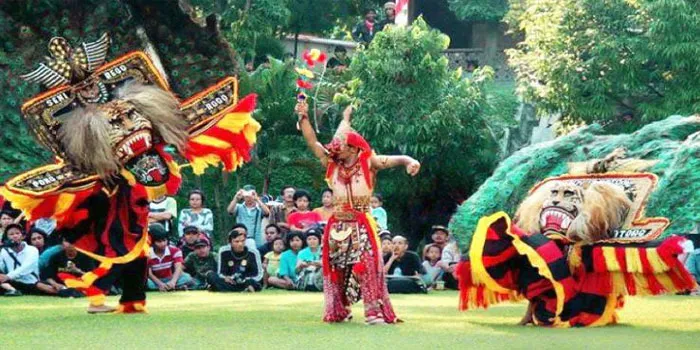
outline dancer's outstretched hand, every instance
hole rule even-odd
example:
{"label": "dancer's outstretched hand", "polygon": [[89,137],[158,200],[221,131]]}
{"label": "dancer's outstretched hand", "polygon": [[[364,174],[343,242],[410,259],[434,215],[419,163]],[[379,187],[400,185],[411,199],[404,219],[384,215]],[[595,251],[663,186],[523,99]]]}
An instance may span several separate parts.
{"label": "dancer's outstretched hand", "polygon": [[406,172],[411,176],[415,176],[419,173],[420,169],[421,166],[419,162],[415,160],[412,160],[406,167]]}

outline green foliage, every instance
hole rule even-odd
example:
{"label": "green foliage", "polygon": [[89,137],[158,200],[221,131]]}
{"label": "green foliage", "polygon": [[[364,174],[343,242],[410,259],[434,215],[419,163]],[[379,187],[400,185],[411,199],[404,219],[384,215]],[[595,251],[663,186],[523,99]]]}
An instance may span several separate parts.
{"label": "green foliage", "polygon": [[671,224],[666,233],[679,233],[690,232],[700,221],[700,195],[700,175],[697,170],[700,164],[700,120],[696,117],[683,118],[675,116],[648,125],[631,134],[605,135],[602,127],[596,124],[550,142],[532,145],[517,152],[499,164],[493,174],[458,210],[449,225],[463,248],[468,247],[475,227],[480,218],[502,210],[513,215],[531,187],[546,178],[567,173],[567,163],[601,158],[618,147],[628,148],[628,157],[660,160],[650,171],[659,176],[659,183],[648,201],[646,213],[648,217],[660,216],[670,218]]}
{"label": "green foliage", "polygon": [[258,135],[251,162],[238,169],[234,174],[227,174],[218,169],[210,169],[202,176],[195,176],[185,170],[183,185],[177,199],[181,208],[187,206],[187,193],[192,189],[199,188],[209,195],[207,206],[215,213],[215,242],[225,243],[227,230],[234,224],[234,218],[226,214],[226,208],[236,191],[246,184],[254,184],[259,194],[268,193],[276,197],[282,186],[290,184],[302,188],[308,189],[314,196],[314,204],[320,204],[320,191],[325,188],[323,169],[317,159],[309,152],[302,136],[296,129],[296,117],[293,112],[296,101],[296,82],[297,75],[292,61],[284,62],[271,58],[269,67],[261,66],[252,73],[241,73],[239,91],[241,97],[249,93],[258,94],[258,103],[254,115],[255,119],[263,125]]}
{"label": "green foliage", "polygon": [[170,78],[171,85],[175,93],[186,98],[226,76],[235,75],[236,67],[228,47],[216,34],[192,21],[189,15],[169,2],[128,1],[130,2],[86,0],[80,2],[57,0],[29,0],[23,1],[0,2],[0,92],[0,122],[3,126],[0,136],[2,143],[0,150],[0,181],[52,160],[52,155],[41,147],[27,129],[20,113],[21,104],[40,91],[40,87],[26,83],[18,75],[29,72],[48,54],[46,46],[52,36],[63,36],[73,45],[78,45],[82,42],[95,40],[105,32],[109,32],[112,42],[108,55],[108,60],[134,50],[142,49],[145,44],[143,37],[136,32],[143,27],[146,39],[152,44]]}
{"label": "green foliage", "polygon": [[288,23],[291,13],[286,3],[282,1],[274,0],[194,0],[190,2],[201,11],[203,16],[214,14],[221,18],[220,26],[224,34],[238,52],[245,57],[253,58],[262,55],[270,54],[276,57],[281,57],[281,53],[276,56],[274,51],[270,51],[265,43],[274,38],[278,31]]}
{"label": "green foliage", "polygon": [[337,102],[346,102],[355,99],[360,103],[352,125],[363,133],[379,153],[409,154],[423,163],[422,173],[415,179],[400,174],[404,169],[380,173],[378,190],[384,194],[389,212],[399,214],[391,217],[391,224],[408,235],[420,238],[426,227],[437,222],[445,222],[457,203],[466,198],[491,170],[497,157],[496,142],[487,128],[490,123],[485,85],[493,73],[489,66],[477,71],[470,79],[463,77],[461,70],[451,70],[442,52],[449,44],[449,38],[438,31],[430,29],[421,17],[409,28],[393,27],[377,34],[371,46],[356,53],[350,67],[354,80],[348,84],[347,92],[335,98]]}
{"label": "green foliage", "polygon": [[456,14],[459,19],[470,21],[482,21],[497,22],[501,20],[509,9],[509,0],[448,0],[450,9]]}
{"label": "green foliage", "polygon": [[[519,91],[526,100],[533,101],[543,112],[562,112],[566,124],[601,121],[609,132],[630,131],[671,114],[690,114],[700,111],[700,84],[696,78],[700,70],[700,2],[684,0],[667,0],[663,1],[645,0],[634,1],[620,0],[605,1],[591,0],[527,0],[514,7],[506,18],[511,28],[524,34],[524,40],[514,49],[507,51],[517,76]],[[634,115],[630,121],[621,116],[630,112]]]}

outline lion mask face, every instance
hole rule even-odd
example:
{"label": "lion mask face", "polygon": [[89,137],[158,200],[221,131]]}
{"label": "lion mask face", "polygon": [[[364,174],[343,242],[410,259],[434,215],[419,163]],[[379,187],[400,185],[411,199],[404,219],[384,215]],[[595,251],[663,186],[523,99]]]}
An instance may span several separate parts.
{"label": "lion mask face", "polygon": [[540,228],[541,232],[546,234],[551,233],[565,235],[573,222],[581,211],[583,203],[583,189],[579,187],[566,184],[562,184],[551,189],[549,197],[543,202],[539,217],[540,219]]}
{"label": "lion mask face", "polygon": [[590,243],[610,238],[610,232],[622,226],[632,203],[621,188],[611,184],[600,182],[580,186],[567,182],[556,182],[549,186],[544,186],[540,188],[523,201],[516,214],[516,219],[518,226],[530,233],[542,233],[553,239],[562,239],[568,241]]}
{"label": "lion mask face", "polygon": [[133,174],[138,182],[150,186],[162,184],[167,180],[167,167],[163,159],[152,148],[157,143],[173,144],[179,149],[184,147],[187,137],[187,122],[179,108],[179,103],[170,93],[157,87],[134,83],[130,83],[117,90],[112,102],[90,104],[76,109],[63,116],[64,120],[58,135],[71,163],[84,171],[96,173],[105,178],[117,174],[123,167]]}

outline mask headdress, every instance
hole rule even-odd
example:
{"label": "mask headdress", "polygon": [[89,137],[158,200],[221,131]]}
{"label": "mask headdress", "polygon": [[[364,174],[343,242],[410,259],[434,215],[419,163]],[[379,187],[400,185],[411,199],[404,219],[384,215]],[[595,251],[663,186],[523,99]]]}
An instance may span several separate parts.
{"label": "mask headdress", "polygon": [[42,84],[48,88],[53,88],[64,84],[78,82],[84,79],[91,73],[104,64],[110,41],[108,34],[106,33],[96,41],[83,44],[75,49],[70,46],[65,38],[59,37],[52,38],[49,43],[48,48],[51,57],[47,59],[47,64],[41,63],[37,69],[20,77],[29,82]]}
{"label": "mask headdress", "polygon": [[369,160],[373,153],[370,145],[364,138],[352,128],[349,121],[342,119],[331,142],[325,145],[324,147],[328,153],[331,163],[327,169],[326,176],[326,181],[330,183],[331,178],[335,169],[339,154],[347,147],[356,147],[359,151],[358,160],[363,172],[367,184],[369,188],[373,188],[373,178],[369,164]]}
{"label": "mask headdress", "polygon": [[363,152],[367,152],[371,153],[371,147],[367,141],[358,133],[353,129],[349,121],[344,119],[340,123],[331,142],[324,146],[332,158],[340,152],[343,146],[351,146],[359,149],[361,153]]}

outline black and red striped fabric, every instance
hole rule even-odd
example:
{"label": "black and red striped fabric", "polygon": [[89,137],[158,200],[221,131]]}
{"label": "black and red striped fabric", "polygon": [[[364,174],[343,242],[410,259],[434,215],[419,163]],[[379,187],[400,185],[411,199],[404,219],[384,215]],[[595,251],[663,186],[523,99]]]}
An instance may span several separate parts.
{"label": "black and red striped fabric", "polygon": [[677,236],[664,241],[630,245],[618,243],[604,243],[589,245],[571,245],[561,240],[551,239],[541,233],[530,234],[511,224],[510,219],[505,213],[498,213],[480,220],[472,241],[468,258],[458,266],[457,273],[460,283],[460,308],[485,307],[502,301],[526,299],[530,302],[535,324],[543,326],[562,327],[593,326],[615,323],[618,319],[615,310],[623,305],[625,295],[652,295],[694,288],[694,282],[677,258],[682,251]]}

